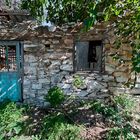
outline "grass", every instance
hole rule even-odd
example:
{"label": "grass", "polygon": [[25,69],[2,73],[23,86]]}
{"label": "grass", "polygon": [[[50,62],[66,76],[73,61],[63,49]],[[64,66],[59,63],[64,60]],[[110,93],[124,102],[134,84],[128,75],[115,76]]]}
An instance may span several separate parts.
{"label": "grass", "polygon": [[[0,105],[0,140],[59,140],[89,140],[95,138],[96,140],[100,140],[104,139],[109,140],[138,140],[140,131],[133,125],[134,120],[132,117],[132,101],[125,96],[116,96],[107,102],[103,102],[95,100],[96,101],[81,101],[75,102],[76,104],[72,103],[64,112],[53,108],[49,110],[42,110],[38,108],[20,105],[20,106],[12,102],[7,102]],[[100,132],[97,138],[95,128],[99,128],[108,129],[103,136]],[[89,135],[91,136],[89,139]]]}
{"label": "grass", "polygon": [[[75,126],[77,125],[70,124],[63,114],[58,112],[53,112],[49,114],[45,112],[43,112],[43,115],[38,118],[38,115],[41,115],[40,109],[36,108],[28,108],[25,106],[19,106],[12,102],[5,102],[4,104],[0,105],[0,140],[22,140],[26,139],[33,140],[71,140],[81,140],[79,133],[80,133],[80,127]],[[31,115],[34,111],[34,115],[32,117]],[[40,113],[36,115],[35,115],[38,111]],[[36,128],[36,131],[33,130]]]}
{"label": "grass", "polygon": [[11,102],[7,102],[3,103],[0,107],[0,139],[3,140],[7,140],[14,136],[14,135],[18,135],[22,130],[23,121],[22,120],[22,114],[23,108],[18,108],[15,103]]}

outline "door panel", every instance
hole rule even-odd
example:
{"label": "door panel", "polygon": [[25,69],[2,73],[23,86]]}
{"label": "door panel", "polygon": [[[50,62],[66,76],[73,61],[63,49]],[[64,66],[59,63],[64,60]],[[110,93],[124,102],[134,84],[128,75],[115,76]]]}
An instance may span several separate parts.
{"label": "door panel", "polygon": [[76,46],[75,50],[76,48],[76,54],[77,66],[77,70],[88,70],[89,68],[88,60],[88,56],[89,42],[77,42],[75,46]]}
{"label": "door panel", "polygon": [[8,99],[14,101],[20,101],[21,99],[21,79],[18,75],[17,73],[13,72],[14,73],[10,72],[12,73],[8,72],[8,73],[6,72],[4,73],[0,73],[0,102],[4,100],[4,99]]}
{"label": "door panel", "polygon": [[6,99],[8,99],[12,101],[21,101],[22,98],[21,93],[22,93],[21,88],[22,82],[22,78],[21,73],[22,75],[21,66],[22,62],[21,61],[23,56],[21,56],[21,47],[19,42],[11,42],[12,45],[11,46],[9,41],[7,46],[6,41],[2,44],[0,41],[0,102]]}

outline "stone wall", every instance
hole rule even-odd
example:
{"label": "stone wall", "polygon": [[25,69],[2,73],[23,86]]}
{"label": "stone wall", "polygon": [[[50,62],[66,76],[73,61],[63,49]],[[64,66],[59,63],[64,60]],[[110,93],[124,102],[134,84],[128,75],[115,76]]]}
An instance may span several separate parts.
{"label": "stone wall", "polygon": [[[81,98],[105,98],[109,96],[113,93],[115,94],[122,93],[128,93],[139,94],[139,84],[136,84],[137,87],[132,90],[125,86],[130,82],[134,82],[135,75],[131,72],[131,62],[130,64],[131,56],[131,51],[129,46],[124,46],[123,49],[115,49],[112,44],[112,43],[115,38],[110,38],[112,34],[104,34],[106,33],[102,25],[97,25],[99,26],[89,32],[85,33],[77,33],[73,35],[72,34],[60,31],[55,32],[43,39],[42,35],[32,41],[26,41],[24,45],[24,72],[23,97],[25,102],[30,103],[41,106],[47,105],[43,97],[48,94],[47,93],[50,88],[57,85],[62,88],[67,95],[75,95]],[[92,72],[74,72],[73,61],[74,42],[79,41],[98,40],[102,40],[104,49],[104,62],[103,67],[105,68],[102,73]],[[84,84],[78,88],[74,85],[75,76],[78,75]],[[112,54],[118,54],[124,58],[122,61],[116,61],[112,59]]]}
{"label": "stone wall", "polygon": [[[44,96],[47,95],[48,90],[52,87],[56,85],[62,88],[66,94],[70,95],[73,94],[81,98],[105,98],[113,94],[125,93],[136,94],[140,94],[140,75],[136,76],[134,72],[131,72],[132,67],[131,64],[131,48],[128,44],[124,45],[119,49],[117,49],[112,45],[115,40],[115,35],[111,32],[107,31],[104,24],[97,24],[93,29],[86,33],[84,32],[78,32],[81,27],[77,26],[73,26],[71,27],[66,25],[61,28],[56,28],[54,32],[49,32],[47,27],[39,27],[35,29],[36,23],[31,21],[21,20],[24,22],[14,22],[19,17],[10,17],[12,20],[7,22],[7,18],[2,17],[0,20],[0,40],[24,40],[24,75],[23,92],[23,96],[24,102],[41,106],[48,105],[44,100]],[[103,40],[103,58],[104,62],[102,66],[104,70],[102,73],[88,72],[75,72],[73,65],[73,59],[74,43],[77,41],[86,41],[99,40]],[[81,79],[84,84],[81,87],[77,88],[73,85],[76,75],[79,75]],[[133,89],[127,87],[129,83],[135,83],[136,83]],[[113,60],[119,56],[120,60]]]}

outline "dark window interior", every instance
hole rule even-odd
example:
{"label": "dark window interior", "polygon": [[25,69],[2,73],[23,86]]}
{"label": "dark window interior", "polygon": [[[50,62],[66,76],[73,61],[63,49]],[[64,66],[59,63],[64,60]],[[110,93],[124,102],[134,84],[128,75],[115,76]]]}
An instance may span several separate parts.
{"label": "dark window interior", "polygon": [[15,71],[16,69],[16,46],[9,46],[3,45],[5,46],[0,46],[0,71]]}
{"label": "dark window interior", "polygon": [[102,41],[86,41],[88,42],[84,41],[86,42],[76,42],[75,47],[75,69],[78,71],[101,71],[102,69],[102,49],[103,51]]}

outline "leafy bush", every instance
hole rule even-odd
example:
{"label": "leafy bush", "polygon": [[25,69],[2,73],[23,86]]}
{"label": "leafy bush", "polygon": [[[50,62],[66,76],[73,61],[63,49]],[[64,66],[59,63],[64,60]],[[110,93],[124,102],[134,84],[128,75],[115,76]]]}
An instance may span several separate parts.
{"label": "leafy bush", "polygon": [[55,107],[59,105],[63,102],[65,98],[64,93],[62,89],[56,86],[52,88],[48,91],[48,95],[44,98],[48,101],[49,101],[52,106]]}
{"label": "leafy bush", "polygon": [[11,137],[20,133],[22,129],[22,108],[20,109],[17,107],[15,103],[11,102],[5,102],[7,103],[2,103],[4,104],[0,105],[0,140],[5,140],[3,139],[7,140]]}

